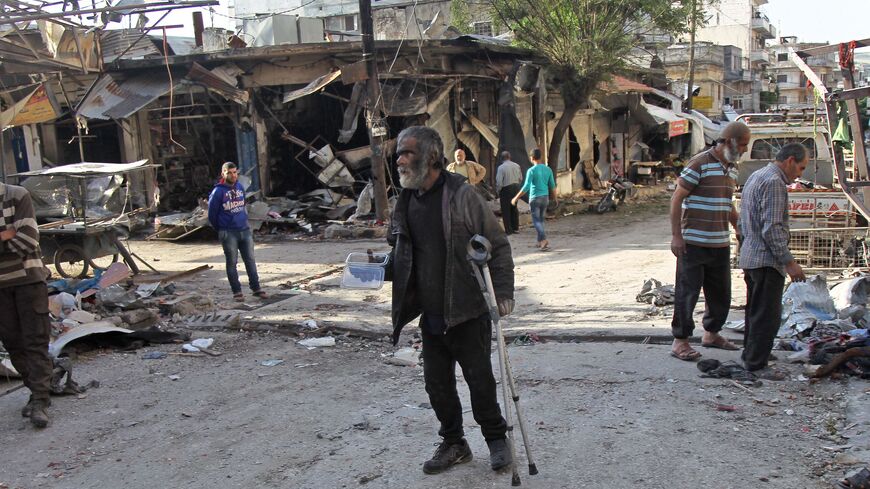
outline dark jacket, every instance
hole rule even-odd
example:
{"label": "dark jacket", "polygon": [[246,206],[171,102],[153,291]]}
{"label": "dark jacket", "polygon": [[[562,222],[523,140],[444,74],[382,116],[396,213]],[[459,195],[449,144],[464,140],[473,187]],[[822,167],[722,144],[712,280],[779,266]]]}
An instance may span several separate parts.
{"label": "dark jacket", "polygon": [[208,208],[208,219],[214,229],[219,231],[226,230],[244,230],[248,229],[248,219],[245,208],[245,193],[241,184],[237,181],[233,186],[223,182],[217,184],[214,188],[209,197]]}
{"label": "dark jacket", "polygon": [[[513,299],[514,277],[510,243],[483,199],[461,175],[447,173],[442,200],[443,229],[447,247],[445,274],[445,299],[444,316],[448,329],[471,319],[479,317],[489,311],[467,258],[467,246],[472,236],[479,234],[487,238],[492,244],[491,258],[489,265],[493,286],[497,299]],[[403,189],[393,210],[388,241],[392,247],[386,278],[393,281],[392,300],[393,343],[397,344],[402,328],[421,314],[413,272],[413,250],[409,230],[407,213],[412,190]]]}

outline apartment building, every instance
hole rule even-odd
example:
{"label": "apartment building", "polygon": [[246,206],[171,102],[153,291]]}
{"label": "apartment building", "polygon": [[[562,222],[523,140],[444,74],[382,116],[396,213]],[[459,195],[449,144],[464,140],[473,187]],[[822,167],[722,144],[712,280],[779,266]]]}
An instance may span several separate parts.
{"label": "apartment building", "polygon": [[727,96],[723,96],[723,103],[726,98],[737,112],[756,111],[761,110],[762,93],[770,90],[768,77],[766,71],[771,64],[771,54],[766,45],[767,40],[776,38],[776,29],[761,8],[768,0],[720,0],[713,2],[705,0],[705,8],[707,24],[698,30],[696,39],[724,46],[730,45],[739,49],[740,57],[734,64],[740,68],[739,80],[731,80],[729,85],[731,89]]}
{"label": "apartment building", "polygon": [[[812,107],[814,102],[812,89],[808,85],[806,77],[789,58],[789,48],[798,51],[814,47],[827,45],[828,43],[799,42],[797,37],[793,36],[779,37],[779,43],[769,47],[773,60],[768,72],[772,81],[775,81],[775,91],[777,99],[777,107],[781,109],[799,109]],[[804,60],[821,79],[824,84],[830,89],[836,88],[841,82],[842,78],[837,61],[836,53],[830,53],[826,55],[809,57]]]}

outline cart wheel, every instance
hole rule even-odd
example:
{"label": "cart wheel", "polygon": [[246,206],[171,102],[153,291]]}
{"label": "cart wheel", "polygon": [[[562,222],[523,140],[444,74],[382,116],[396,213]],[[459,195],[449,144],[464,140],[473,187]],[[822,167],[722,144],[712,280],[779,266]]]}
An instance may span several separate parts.
{"label": "cart wheel", "polygon": [[105,270],[107,268],[112,264],[118,262],[120,255],[116,253],[117,254],[109,255],[97,258],[90,258],[87,260],[89,265],[92,270],[101,269]]}
{"label": "cart wheel", "polygon": [[81,246],[74,244],[64,244],[57,249],[54,258],[54,262],[55,268],[60,275],[65,278],[84,278],[88,271],[88,262],[84,256],[84,251]]}

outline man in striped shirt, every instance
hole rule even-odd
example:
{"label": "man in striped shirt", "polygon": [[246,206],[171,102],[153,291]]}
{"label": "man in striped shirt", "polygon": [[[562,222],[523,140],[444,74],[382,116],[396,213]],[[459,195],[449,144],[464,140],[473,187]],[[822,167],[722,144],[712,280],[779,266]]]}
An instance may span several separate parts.
{"label": "man in striped shirt", "polygon": [[788,200],[787,186],[802,174],[808,163],[808,151],[799,143],[786,144],[778,153],[775,162],[753,173],[746,182],[742,193],[740,222],[744,237],[740,252],[739,266],[744,270],[744,276],[747,287],[747,301],[742,360],[747,370],[760,370],[766,367],[781,320],[783,288],[786,274],[795,282],[805,281],[805,273],[789,251]]}
{"label": "man in striped shirt", "polygon": [[674,313],[672,321],[673,342],[671,355],[684,361],[696,361],[701,355],[688,344],[694,329],[693,313],[702,288],[705,296],[704,333],[701,344],[705,347],[733,350],[739,349],[720,334],[730,309],[731,281],[729,247],[729,222],[737,231],[737,213],[733,206],[732,199],[737,177],[736,163],[749,146],[750,129],[742,123],[733,122],[725,127],[716,146],[693,157],[682,172],[671,201],[670,214],[672,235],[671,250],[677,259]]}
{"label": "man in striped shirt", "polygon": [[0,199],[2,210],[0,218],[0,312],[0,340],[9,354],[12,364],[21,375],[25,386],[31,391],[30,399],[22,411],[22,415],[30,418],[32,424],[40,429],[47,426],[51,374],[53,367],[48,351],[50,329],[47,288],[45,281],[49,274],[42,261],[39,245],[39,235],[34,211],[29,193],[24,188],[0,183]]}

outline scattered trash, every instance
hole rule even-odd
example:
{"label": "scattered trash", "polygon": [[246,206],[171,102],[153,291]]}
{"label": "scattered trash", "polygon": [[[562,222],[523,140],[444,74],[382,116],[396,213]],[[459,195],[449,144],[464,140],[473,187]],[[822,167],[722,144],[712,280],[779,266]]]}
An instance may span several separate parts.
{"label": "scattered trash", "polygon": [[311,319],[306,319],[308,320],[304,320],[301,324],[304,328],[313,330],[318,329],[318,326],[316,321]]}
{"label": "scattered trash", "polygon": [[201,338],[199,339],[195,339],[191,341],[192,346],[199,348],[203,348],[206,349],[211,347],[214,342],[214,338]]}
{"label": "scattered trash", "polygon": [[782,323],[778,333],[778,337],[796,336],[813,327],[817,321],[828,321],[836,319],[837,315],[835,305],[827,288],[825,278],[820,275],[813,275],[804,282],[792,282],[783,295],[783,315],[785,319]]}
{"label": "scattered trash", "polygon": [[719,411],[726,412],[733,412],[737,411],[737,410],[736,406],[716,403],[714,403],[714,407]]}
{"label": "scattered trash", "polygon": [[330,347],[336,345],[335,338],[330,336],[315,338],[311,338],[299,341],[298,343],[302,346],[314,348],[315,347]]}
{"label": "scattered trash", "polygon": [[745,320],[734,320],[728,321],[723,325],[723,328],[736,332],[744,332],[745,328]]}
{"label": "scattered trash", "polygon": [[319,363],[307,363],[305,364],[295,364],[294,367],[297,368],[305,368],[319,365]]}
{"label": "scattered trash", "polygon": [[153,351],[145,353],[142,357],[142,359],[149,360],[164,359],[168,356],[166,352],[158,351]]}
{"label": "scattered trash", "polygon": [[784,412],[785,414],[789,416],[793,416],[795,413],[796,412],[792,409],[786,409]]}
{"label": "scattered trash", "polygon": [[161,283],[159,282],[154,282],[149,284],[143,284],[139,285],[135,292],[140,298],[147,298],[154,294],[155,291],[160,287]]}
{"label": "scattered trash", "polygon": [[674,303],[674,285],[664,285],[659,281],[652,277],[644,282],[641,290],[636,297],[637,302],[652,304],[659,307]]}
{"label": "scattered trash", "polygon": [[705,374],[700,376],[703,378],[728,378],[747,385],[754,385],[758,379],[754,373],[748,371],[742,366],[733,361],[721,362],[714,359],[705,359],[698,362],[697,366],[700,371]]}
{"label": "scattered trash", "polygon": [[513,340],[512,344],[516,346],[530,346],[543,342],[538,335],[534,333],[529,334],[524,334],[517,337]]}
{"label": "scattered trash", "polygon": [[265,360],[260,362],[260,366],[272,367],[283,364],[285,360],[275,359],[271,359],[269,360]]}
{"label": "scattered trash", "polygon": [[401,366],[418,366],[420,358],[420,353],[417,349],[410,347],[406,347],[398,350],[392,354],[392,356],[387,357],[385,361],[389,364]]}
{"label": "scattered trash", "polygon": [[168,378],[173,381],[176,381],[180,379],[181,377],[178,375],[172,374],[174,375],[169,375]]}

